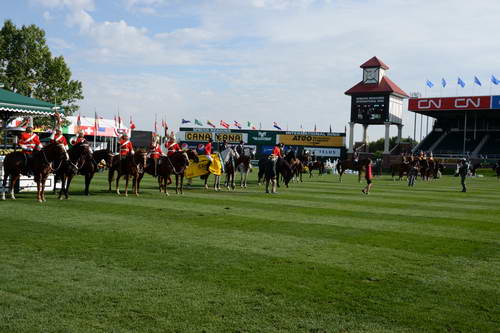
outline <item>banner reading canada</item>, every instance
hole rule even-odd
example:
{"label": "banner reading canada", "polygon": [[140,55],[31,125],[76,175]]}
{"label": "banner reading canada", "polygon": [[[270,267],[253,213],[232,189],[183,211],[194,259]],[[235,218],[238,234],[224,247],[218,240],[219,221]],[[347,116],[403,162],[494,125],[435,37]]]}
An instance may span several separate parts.
{"label": "banner reading canada", "polygon": [[328,136],[306,135],[299,135],[301,134],[291,135],[286,134],[284,135],[278,135],[278,142],[286,145],[303,146],[308,146],[331,147],[339,147],[344,146],[344,136]]}
{"label": "banner reading canada", "polygon": [[[215,142],[221,142],[225,140],[229,143],[238,143],[242,141],[246,142],[248,134],[244,133],[222,133],[200,132],[184,132],[184,141],[193,141],[197,142],[204,141],[208,141],[209,138],[213,138]],[[212,136],[215,135],[215,137]]]}

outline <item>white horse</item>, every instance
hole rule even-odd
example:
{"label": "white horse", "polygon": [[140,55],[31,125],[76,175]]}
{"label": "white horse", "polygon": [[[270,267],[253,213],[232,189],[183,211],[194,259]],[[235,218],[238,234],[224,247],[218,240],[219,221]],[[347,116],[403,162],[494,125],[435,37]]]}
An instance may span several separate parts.
{"label": "white horse", "polygon": [[240,173],[240,187],[243,188],[247,188],[247,181],[248,175],[251,171],[252,169],[251,160],[254,155],[254,151],[249,148],[245,148],[243,152],[243,153],[238,160],[237,169]]}

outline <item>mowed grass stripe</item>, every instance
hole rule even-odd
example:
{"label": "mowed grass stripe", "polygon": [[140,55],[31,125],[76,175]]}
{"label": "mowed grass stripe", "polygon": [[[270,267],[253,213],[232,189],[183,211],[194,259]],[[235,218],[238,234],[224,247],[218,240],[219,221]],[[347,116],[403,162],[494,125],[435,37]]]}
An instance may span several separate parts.
{"label": "mowed grass stripe", "polygon": [[[155,221],[145,221],[139,226],[122,216],[117,217],[113,215],[104,216],[89,214],[84,221],[61,224],[64,226],[87,230],[89,225],[106,230],[111,222],[114,226],[111,232],[123,232],[136,235],[139,227],[141,231],[141,237],[147,240],[151,237],[155,238],[163,232],[180,234],[184,239],[190,236],[196,244],[200,242],[208,246],[226,247],[226,243],[245,243],[245,250],[253,251],[252,246],[270,249],[265,255],[272,255],[276,247],[271,247],[267,244],[260,245],[260,239],[269,237],[273,233],[265,230],[249,232],[245,230],[232,229],[226,230],[227,226],[234,228],[234,220],[218,216],[213,217],[207,216],[204,223],[200,225],[202,229],[187,228],[185,223],[194,223],[184,218],[193,216],[178,212],[173,217],[169,211],[169,218]],[[323,246],[327,245],[330,250],[340,254],[342,258],[351,258],[347,262],[334,260],[332,263],[336,265],[345,263],[363,269],[365,263],[355,258],[364,258],[373,254],[381,258],[391,260],[404,257],[408,260],[402,265],[408,267],[398,267],[402,271],[413,271],[420,266],[422,262],[432,262],[439,267],[434,268],[442,271],[431,270],[429,274],[435,275],[442,279],[446,279],[449,275],[465,271],[472,271],[472,267],[483,275],[490,271],[484,268],[492,263],[468,260],[464,258],[440,258],[436,256],[424,255],[405,250],[394,250],[382,249],[365,245],[357,246],[355,250],[352,248],[358,244],[346,244],[337,240],[314,237],[304,239],[282,231],[279,224],[274,224],[271,220],[262,222],[280,228],[279,235],[272,236],[275,240],[284,239],[281,243],[285,244],[295,237],[301,241],[297,244],[311,244],[315,246]],[[321,263],[328,258],[311,256],[315,251],[308,246],[302,245],[308,250],[301,260]],[[395,269],[387,262],[374,270],[381,273],[380,267],[388,267],[391,274]],[[208,235],[216,235],[215,239],[223,239],[222,244],[218,242],[213,243]],[[297,249],[287,247],[285,251],[298,256]],[[458,263],[463,263],[467,266],[465,270]],[[224,228],[218,231],[220,223]],[[446,264],[450,259],[453,264]],[[122,210],[125,216],[129,213]],[[64,216],[64,212],[60,212],[62,216]],[[456,271],[459,266],[460,271]]]}
{"label": "mowed grass stripe", "polygon": [[[377,282],[363,295],[377,300],[371,304],[378,308],[386,302],[386,298],[394,297],[383,290],[388,287],[389,280],[374,278],[366,272],[356,273],[352,270],[342,271],[337,268],[333,273],[325,264],[308,265],[303,262],[293,260],[277,261],[274,256],[270,258],[250,255],[248,251],[232,250],[200,246],[192,246],[179,248],[180,252],[175,253],[175,244],[167,244],[166,247],[155,241],[153,246],[148,246],[149,242],[125,235],[123,239],[119,235],[102,233],[93,239],[86,237],[90,242],[75,251],[75,255],[99,262],[104,259],[104,264],[111,262],[138,272],[161,272],[173,264],[168,255],[172,252],[183,258],[177,258],[178,262],[168,272],[175,275],[176,269],[187,279],[202,282],[217,282],[221,273],[227,269],[235,275],[233,264],[244,267],[244,271],[238,272],[240,278],[226,278],[225,285],[236,289],[255,290],[279,298],[288,290],[287,298],[298,301],[305,291],[308,295],[313,292],[314,304],[309,305],[317,308],[332,298],[343,304],[337,306],[350,308],[359,305],[357,301],[359,295],[353,294],[351,288],[360,283],[369,283],[373,280]],[[390,285],[402,293],[398,296],[405,302],[410,301],[417,311],[422,305],[429,306],[429,296],[434,295],[439,300],[442,295],[453,299],[453,304],[430,303],[440,307],[440,312],[447,308],[451,311],[462,311],[463,305],[468,309],[475,308],[478,298],[488,306],[493,305],[490,293],[459,286],[452,288],[417,281],[406,277],[399,276],[390,278]],[[349,278],[350,282],[344,281],[341,287],[350,291],[347,295],[338,293],[337,285],[331,286],[328,280],[335,277]],[[407,318],[400,318],[394,310],[387,308],[382,316],[393,321],[397,318],[406,323]],[[186,264],[192,255],[204,263],[191,268]],[[129,245],[128,250],[117,252],[112,244],[119,242],[119,246],[124,243]],[[105,248],[89,246],[94,242],[101,244],[110,244],[109,251]],[[54,228],[49,234],[60,233],[61,228]],[[64,248],[68,240],[59,240]],[[280,286],[274,286],[273,281],[280,281]],[[377,314],[368,310],[364,308],[364,313]],[[240,280],[244,276],[245,285],[241,285]],[[479,317],[487,323],[488,318]],[[263,286],[273,286],[268,290]],[[269,241],[274,242],[273,238],[269,236]],[[40,251],[48,251],[51,249],[44,249]],[[304,275],[309,280],[303,280]],[[314,271],[307,275],[310,270]],[[472,299],[476,300],[469,304]]]}
{"label": "mowed grass stripe", "polygon": [[[16,208],[16,216],[0,222],[8,232],[0,234],[1,267],[18,271],[16,279],[5,279],[11,283],[6,295],[19,295],[15,286],[34,286],[36,291],[45,297],[44,307],[23,312],[22,299],[0,302],[1,309],[8,308],[5,318],[32,316],[35,322],[43,317],[63,317],[65,326],[77,322],[78,313],[89,319],[87,323],[96,330],[108,331],[113,322],[121,323],[121,328],[148,330],[166,326],[180,331],[197,331],[205,327],[207,331],[238,330],[260,332],[260,331],[348,331],[350,332],[442,331],[487,332],[498,326],[498,316],[495,316],[495,303],[499,296],[495,288],[498,282],[498,254],[490,253],[491,248],[476,256],[434,255],[412,251],[417,241],[425,241],[425,234],[409,240],[409,250],[352,243],[349,237],[358,230],[321,229],[330,226],[311,223],[310,211],[292,210],[287,222],[279,213],[301,200],[289,200],[286,196],[300,193],[301,197],[309,193],[300,189],[300,184],[275,197],[262,195],[262,188],[250,189],[244,195],[206,192],[197,187],[183,197],[162,198],[155,190],[152,180],[145,180],[144,195],[139,198],[120,198],[114,195],[100,193],[89,198],[74,196],[70,201],[60,203],[51,199],[46,205],[35,204],[32,195],[22,195],[20,202],[6,203],[3,207]],[[101,292],[86,294],[80,277],[73,281],[70,275],[51,279],[49,274],[36,275],[38,262],[55,266],[51,272],[75,270],[78,265],[96,273],[103,267],[112,280],[120,281],[119,276],[126,286],[109,285],[108,294],[115,302],[103,304]],[[195,299],[197,304],[175,300],[183,295],[183,285],[180,292],[170,295],[166,291],[171,283],[184,282],[186,297]],[[56,294],[61,301],[53,313],[46,312],[51,299]],[[346,193],[358,193],[360,187],[348,177],[346,183],[353,183]],[[313,218],[328,223],[328,214],[313,216]],[[368,219],[352,216],[352,220],[367,225]],[[9,331],[16,331],[19,326],[9,319]],[[276,208],[276,214],[266,214],[267,204]],[[304,208],[315,200],[329,200],[311,197],[304,202]],[[230,201],[230,209],[224,209],[229,198],[238,195],[238,200]],[[79,302],[71,303],[72,293],[81,297]],[[74,286],[70,293],[56,286]],[[34,218],[19,224],[25,214]],[[255,202],[245,206],[245,200],[254,197]],[[34,289],[25,289],[27,300]],[[239,296],[248,301],[239,307]],[[97,190],[103,178],[96,178]],[[177,314],[165,314],[165,307]],[[203,201],[211,194],[212,203]],[[480,248],[483,242],[478,238],[477,243]],[[437,237],[447,243],[447,237]],[[180,304],[176,309],[168,304]],[[443,186],[452,180],[444,179]],[[3,280],[2,268],[0,268],[0,279]],[[387,243],[394,240],[387,235]],[[196,286],[192,293],[189,286]]]}

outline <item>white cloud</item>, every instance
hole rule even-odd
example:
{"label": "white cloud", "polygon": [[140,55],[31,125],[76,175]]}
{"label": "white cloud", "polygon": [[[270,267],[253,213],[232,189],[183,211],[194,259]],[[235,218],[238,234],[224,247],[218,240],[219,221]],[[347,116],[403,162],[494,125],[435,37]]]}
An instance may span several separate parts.
{"label": "white cloud", "polygon": [[[426,77],[439,79],[443,76],[456,80],[456,76],[489,75],[495,70],[496,56],[500,51],[500,46],[492,41],[491,35],[496,29],[496,14],[500,8],[497,0],[483,0],[480,6],[467,0],[418,1],[412,0],[351,1],[275,0],[214,0],[209,2],[170,0],[126,0],[126,9],[167,17],[171,15],[195,17],[190,25],[182,24],[164,29],[144,21],[145,28],[132,25],[127,17],[119,21],[97,21],[93,1],[36,0],[50,8],[63,8],[67,10],[67,23],[77,27],[90,43],[86,61],[108,62],[111,74],[114,66],[126,66],[130,76],[85,75],[86,97],[85,103],[109,106],[115,99],[125,98],[133,113],[142,107],[150,113],[144,117],[146,123],[151,123],[152,112],[168,105],[168,113],[174,117],[250,120],[270,124],[274,120],[297,128],[301,123],[311,129],[317,123],[319,128],[326,130],[331,122],[335,130],[342,130],[349,118],[350,99],[342,93],[361,79],[361,71],[358,66],[373,55],[377,55],[392,68],[387,74],[406,91],[421,90]],[[158,74],[131,74],[145,73],[144,66],[153,66],[152,72],[168,73],[173,64],[177,75],[166,79]],[[411,123],[406,123],[405,136],[412,132]],[[381,129],[370,132],[375,137],[382,134]],[[444,94],[455,94],[454,88],[449,88]],[[159,89],[157,85],[165,86],[166,90]],[[185,65],[196,65],[195,70]]]}

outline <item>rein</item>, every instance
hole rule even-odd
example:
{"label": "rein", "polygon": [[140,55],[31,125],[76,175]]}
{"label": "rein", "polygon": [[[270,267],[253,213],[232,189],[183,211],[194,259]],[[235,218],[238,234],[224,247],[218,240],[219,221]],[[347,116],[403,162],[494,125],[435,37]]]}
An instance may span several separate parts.
{"label": "rein", "polygon": [[50,163],[47,158],[44,150],[41,150],[43,156],[46,163],[50,168],[52,170],[49,172],[57,172],[60,168],[62,164],[63,161],[61,160],[57,168],[53,169],[51,161]]}
{"label": "rein", "polygon": [[170,157],[167,154],[167,158],[172,168],[174,174],[179,175],[186,169],[186,166],[182,167],[182,168],[178,173],[175,169],[175,167],[171,161]]}

